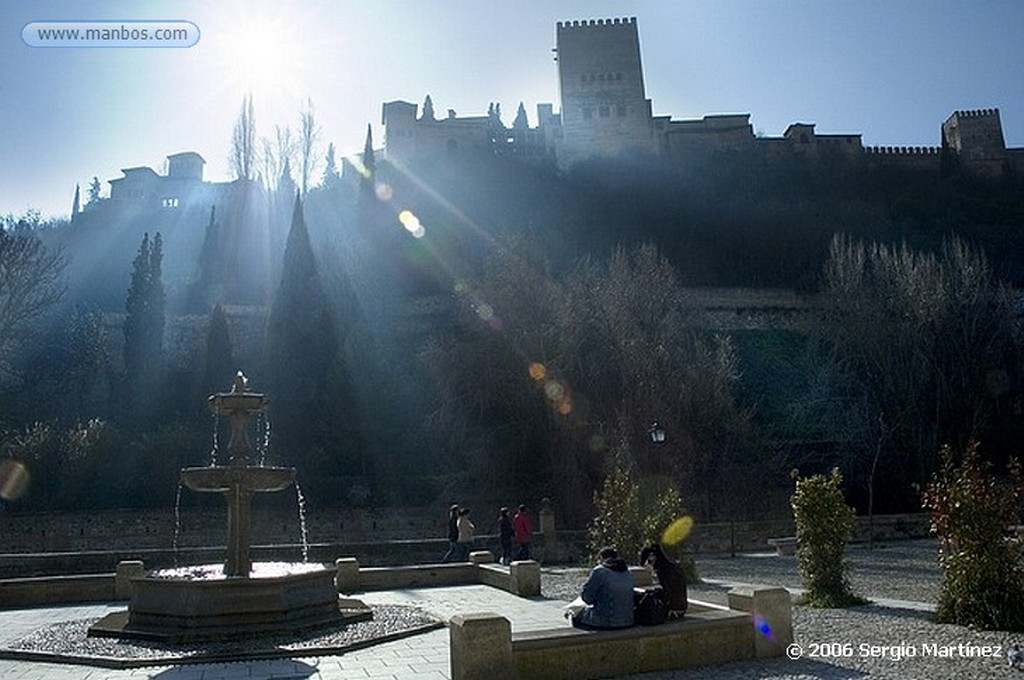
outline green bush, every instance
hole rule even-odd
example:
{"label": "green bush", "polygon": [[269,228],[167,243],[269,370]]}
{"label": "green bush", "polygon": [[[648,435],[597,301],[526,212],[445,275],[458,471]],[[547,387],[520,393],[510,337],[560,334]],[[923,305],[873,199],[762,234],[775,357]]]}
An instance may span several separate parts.
{"label": "green bush", "polygon": [[[650,493],[634,480],[628,471],[617,466],[607,477],[601,490],[594,494],[595,515],[588,529],[588,547],[592,559],[596,560],[600,549],[605,546],[615,547],[621,558],[633,563],[644,545],[653,541],[661,541],[662,533],[681,513],[681,500],[678,492],[673,486],[666,486],[657,492],[652,489]],[[643,499],[652,499],[648,504]]]}
{"label": "green bush", "polygon": [[862,604],[867,601],[852,592],[847,578],[844,557],[845,546],[855,524],[855,511],[846,504],[841,491],[842,475],[834,468],[829,476],[815,475],[802,479],[794,472],[796,487],[791,499],[798,543],[797,558],[806,591],[803,602],[811,606],[831,608]]}
{"label": "green bush", "polygon": [[1019,507],[1024,494],[1024,479],[1019,462],[1010,461],[1008,482],[1001,482],[994,474],[991,463],[981,460],[977,444],[970,444],[958,465],[949,446],[942,450],[942,467],[924,493],[924,507],[931,512],[931,530],[939,538],[939,562],[943,572],[943,580],[936,615],[936,621],[994,630],[1024,631],[1024,567],[1021,562],[1024,549],[1020,541],[1009,539],[1006,534],[1009,526],[1019,524]]}

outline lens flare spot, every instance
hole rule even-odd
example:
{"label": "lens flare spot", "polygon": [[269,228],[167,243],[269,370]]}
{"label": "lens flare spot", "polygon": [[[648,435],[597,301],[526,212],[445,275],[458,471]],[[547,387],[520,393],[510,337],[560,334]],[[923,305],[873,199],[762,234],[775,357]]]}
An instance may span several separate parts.
{"label": "lens flare spot", "polygon": [[406,230],[416,238],[421,238],[425,234],[425,230],[417,217],[410,210],[404,210],[399,213],[398,219]]}
{"label": "lens flare spot", "polygon": [[774,639],[774,634],[770,623],[762,616],[758,613],[754,612],[752,618],[755,628],[759,634],[770,640]]}
{"label": "lens flare spot", "polygon": [[565,389],[561,383],[555,380],[548,380],[544,386],[544,391],[547,398],[553,402],[557,402],[562,398],[565,393]]}
{"label": "lens flare spot", "polygon": [[27,467],[18,460],[8,459],[0,463],[0,498],[9,501],[15,501],[22,497],[28,489],[30,477]]}
{"label": "lens flare spot", "polygon": [[377,183],[375,186],[375,193],[378,199],[385,202],[391,200],[393,196],[393,190],[391,186],[385,183]]}
{"label": "lens flare spot", "polygon": [[570,415],[573,409],[572,401],[570,397],[566,396],[565,398],[559,400],[556,406],[556,411],[561,415],[565,416]]}
{"label": "lens flare spot", "polygon": [[481,319],[485,321],[489,321],[494,315],[494,310],[492,306],[486,303],[480,303],[476,308],[476,313]]}
{"label": "lens flare spot", "polygon": [[604,451],[607,447],[607,440],[605,436],[601,434],[593,434],[588,441],[588,447],[590,451],[595,453]]}
{"label": "lens flare spot", "polygon": [[676,519],[664,530],[661,541],[664,545],[677,545],[688,537],[694,525],[694,519],[690,516],[684,516]]}
{"label": "lens flare spot", "polygon": [[528,369],[530,377],[535,381],[542,381],[547,375],[546,367],[542,363],[536,362],[530,363]]}
{"label": "lens flare spot", "polygon": [[369,179],[372,173],[370,171],[365,165],[360,157],[356,156],[346,157],[346,161],[352,166],[355,171],[365,179]]}
{"label": "lens flare spot", "polygon": [[468,292],[469,287],[466,281],[460,279],[455,282],[454,286],[454,290],[456,294],[463,294]]}

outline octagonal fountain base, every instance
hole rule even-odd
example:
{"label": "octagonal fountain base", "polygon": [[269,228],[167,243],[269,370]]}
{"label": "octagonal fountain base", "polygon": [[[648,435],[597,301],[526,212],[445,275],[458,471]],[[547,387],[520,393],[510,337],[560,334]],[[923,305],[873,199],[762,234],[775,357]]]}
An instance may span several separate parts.
{"label": "octagonal fountain base", "polygon": [[132,581],[132,593],[129,610],[107,615],[89,628],[88,635],[172,642],[219,640],[273,633],[298,632],[321,627],[336,626],[372,618],[372,610],[359,600],[340,598],[335,585],[335,570],[324,567],[280,575],[245,577],[191,578],[174,575],[162,576],[160,571]]}

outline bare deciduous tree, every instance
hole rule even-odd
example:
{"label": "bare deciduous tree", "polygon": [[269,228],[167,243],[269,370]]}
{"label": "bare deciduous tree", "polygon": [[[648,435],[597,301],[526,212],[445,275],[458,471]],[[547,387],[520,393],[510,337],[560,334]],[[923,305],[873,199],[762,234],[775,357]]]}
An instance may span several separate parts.
{"label": "bare deciduous tree", "polygon": [[4,359],[13,346],[24,337],[34,321],[61,299],[65,289],[62,280],[66,260],[61,250],[47,248],[37,236],[29,231],[0,229],[0,360]]}
{"label": "bare deciduous tree", "polygon": [[[273,139],[266,137],[261,138],[262,152],[259,157],[261,178],[264,186],[267,190],[273,190],[277,188],[285,168],[291,166],[294,161],[298,145],[289,126],[275,126],[275,134]],[[289,196],[289,205],[293,198]]]}
{"label": "bare deciduous tree", "polygon": [[854,419],[862,424],[862,448],[870,462],[868,477],[869,511],[873,510],[874,485],[877,478],[907,486],[926,483],[935,469],[939,447],[948,444],[961,448],[984,432],[993,404],[993,377],[1008,368],[1014,348],[1013,316],[1010,297],[995,279],[983,255],[956,238],[947,241],[937,255],[915,251],[908,246],[868,245],[838,235],[832,242],[824,277],[825,315],[819,329],[832,352],[841,392],[845,394]]}
{"label": "bare deciduous tree", "polygon": [[256,158],[256,132],[254,111],[252,95],[248,94],[243,100],[242,106],[234,126],[229,160],[232,171],[236,179],[252,180],[254,175]]}
{"label": "bare deciduous tree", "polygon": [[319,145],[320,131],[315,119],[313,103],[311,99],[307,99],[306,106],[300,113],[300,121],[298,149],[300,164],[301,190],[303,195],[307,193],[309,181],[319,163],[320,157]]}
{"label": "bare deciduous tree", "polygon": [[[461,333],[431,345],[423,355],[438,385],[435,423],[459,441],[455,449],[479,451],[458,464],[472,466],[478,480],[537,485],[559,490],[561,505],[571,512],[586,512],[606,461],[616,456],[641,477],[657,476],[681,487],[687,505],[703,519],[722,509],[715,503],[724,491],[722,481],[734,471],[750,431],[748,415],[734,401],[733,388],[739,372],[729,339],[697,333],[689,324],[682,304],[685,294],[675,271],[653,245],[615,251],[607,262],[585,259],[558,278],[540,260],[517,248],[503,249],[477,281],[457,288],[464,302]],[[669,432],[665,443],[653,450],[647,432],[655,419]]]}

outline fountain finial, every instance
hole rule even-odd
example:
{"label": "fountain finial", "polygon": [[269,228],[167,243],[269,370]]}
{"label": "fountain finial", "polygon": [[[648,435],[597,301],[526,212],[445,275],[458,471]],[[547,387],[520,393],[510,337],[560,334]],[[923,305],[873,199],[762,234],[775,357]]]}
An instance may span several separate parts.
{"label": "fountain finial", "polygon": [[242,371],[240,369],[235,376],[232,388],[232,393],[241,393],[246,391],[248,380]]}

